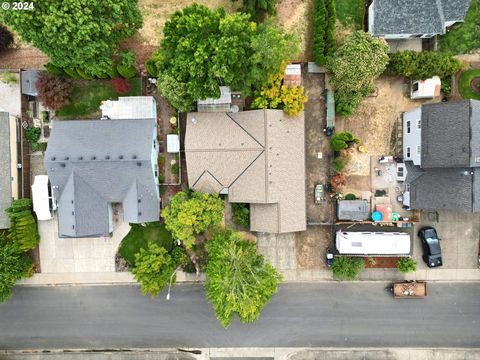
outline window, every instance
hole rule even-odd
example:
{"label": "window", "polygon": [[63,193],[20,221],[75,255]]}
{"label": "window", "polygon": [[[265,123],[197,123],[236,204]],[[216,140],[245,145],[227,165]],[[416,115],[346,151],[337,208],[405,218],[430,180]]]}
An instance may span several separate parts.
{"label": "window", "polygon": [[414,92],[418,91],[419,87],[419,86],[418,82],[414,82],[413,85],[413,90]]}
{"label": "window", "polygon": [[418,119],[417,122],[417,129],[421,129],[421,119]]}
{"label": "window", "polygon": [[410,158],[411,156],[411,149],[410,147],[406,147],[406,158]]}
{"label": "window", "polygon": [[411,132],[411,122],[412,121],[408,120],[406,122],[406,130],[407,134],[410,134]]}
{"label": "window", "polygon": [[421,145],[417,145],[417,155],[420,155],[421,153]]}

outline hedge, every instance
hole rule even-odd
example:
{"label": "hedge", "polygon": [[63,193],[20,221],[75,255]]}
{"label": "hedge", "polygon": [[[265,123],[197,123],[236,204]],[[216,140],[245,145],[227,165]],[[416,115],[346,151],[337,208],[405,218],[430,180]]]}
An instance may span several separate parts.
{"label": "hedge", "polygon": [[417,52],[413,51],[405,51],[396,53],[390,55],[389,69],[391,72],[418,80],[430,78],[433,76],[439,76],[441,79],[447,77],[462,69],[462,62],[456,59],[449,53],[445,53],[434,51]]}
{"label": "hedge", "polygon": [[335,0],[316,0],[315,3],[313,31],[314,31],[313,38],[313,47],[314,61],[319,65],[325,65],[328,57],[333,56],[335,44],[335,39],[334,35],[336,18]]}

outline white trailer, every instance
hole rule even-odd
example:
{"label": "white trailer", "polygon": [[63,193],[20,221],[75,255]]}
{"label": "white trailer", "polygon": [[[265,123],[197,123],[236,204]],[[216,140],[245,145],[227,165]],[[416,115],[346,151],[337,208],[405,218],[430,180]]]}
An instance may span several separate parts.
{"label": "white trailer", "polygon": [[340,255],[367,256],[406,256],[410,254],[411,248],[411,243],[410,234],[403,232],[351,232],[339,230],[336,234],[336,248]]}

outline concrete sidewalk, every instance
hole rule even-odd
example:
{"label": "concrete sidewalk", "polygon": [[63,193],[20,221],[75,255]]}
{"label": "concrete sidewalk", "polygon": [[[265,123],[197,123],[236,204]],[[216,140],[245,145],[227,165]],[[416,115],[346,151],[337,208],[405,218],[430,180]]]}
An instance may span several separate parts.
{"label": "concrete sidewalk", "polygon": [[267,360],[397,360],[464,360],[480,358],[480,349],[454,349],[406,348],[211,348],[183,349],[187,351],[195,351],[196,354],[184,352],[173,349],[125,349],[117,351],[110,350],[91,352],[84,350],[70,349],[66,352],[55,350],[50,352],[44,351],[6,351],[0,352],[0,359],[21,360],[46,360],[50,359],[75,360],[185,360],[191,359],[196,360],[258,359]]}

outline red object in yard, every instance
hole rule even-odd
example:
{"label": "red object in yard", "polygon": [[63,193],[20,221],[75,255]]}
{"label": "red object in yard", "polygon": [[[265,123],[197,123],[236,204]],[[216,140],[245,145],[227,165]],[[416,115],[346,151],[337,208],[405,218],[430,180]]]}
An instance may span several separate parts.
{"label": "red object in yard", "polygon": [[129,93],[131,89],[131,86],[128,80],[123,78],[117,78],[110,80],[110,84],[112,87],[116,92],[124,94],[125,93]]}
{"label": "red object in yard", "polygon": [[387,222],[392,221],[392,205],[388,203],[386,204],[376,204],[375,209],[377,211],[381,213],[382,215],[382,222]]}

